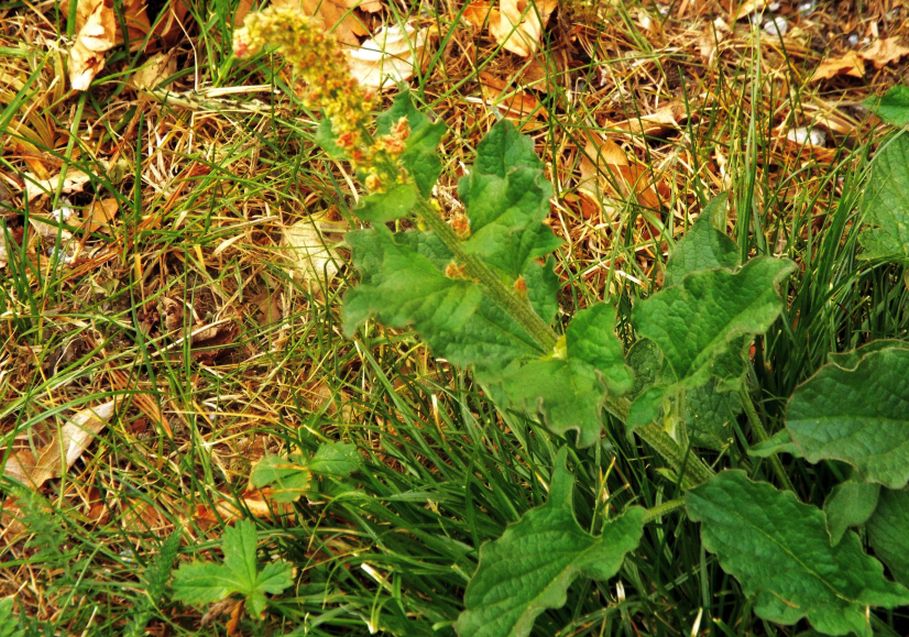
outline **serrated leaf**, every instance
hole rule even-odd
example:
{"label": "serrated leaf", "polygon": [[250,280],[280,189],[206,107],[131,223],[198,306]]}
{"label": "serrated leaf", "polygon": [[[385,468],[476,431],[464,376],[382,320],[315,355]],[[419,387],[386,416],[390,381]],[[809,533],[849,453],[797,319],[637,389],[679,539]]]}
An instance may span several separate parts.
{"label": "serrated leaf", "polygon": [[786,426],[801,456],[814,463],[824,460],[840,460],[853,466],[863,480],[882,484],[890,488],[899,489],[909,483],[909,355],[909,348],[890,347],[866,353],[854,367],[840,367],[833,363],[826,365],[794,392],[787,407]]}
{"label": "serrated leaf", "polygon": [[377,134],[382,135],[389,134],[397,121],[402,117],[406,117],[410,128],[410,133],[405,144],[405,150],[399,158],[408,171],[423,196],[429,195],[441,171],[441,161],[438,155],[438,147],[446,129],[444,123],[432,123],[428,116],[417,109],[409,92],[403,91],[396,97],[391,107],[377,117]]}
{"label": "serrated leaf", "polygon": [[746,594],[753,599],[758,617],[790,626],[804,617],[820,632],[832,635],[844,635],[852,632],[869,637],[872,633],[866,610],[869,605],[890,608],[909,603],[909,590],[884,578],[880,563],[863,553],[859,539],[854,533],[847,533],[839,545],[832,547],[829,542],[824,514],[815,507],[799,502],[791,492],[781,492],[768,483],[752,482],[742,471],[723,472],[686,494],[686,505],[691,519],[701,522],[701,535],[705,548],[718,556],[722,568],[737,578]]}
{"label": "serrated leaf", "polygon": [[872,260],[883,260],[909,264],[909,133],[904,132],[884,143],[872,162],[870,179],[866,187],[861,206],[866,227],[858,237],[863,249],[861,258]]}
{"label": "serrated leaf", "polygon": [[699,386],[710,377],[713,365],[723,357],[729,355],[731,348],[742,348],[742,336],[761,334],[772,324],[783,308],[776,286],[795,268],[791,262],[759,256],[734,273],[724,270],[698,271],[687,276],[677,285],[666,289],[639,303],[633,313],[633,321],[640,335],[650,339],[658,345],[679,382],[687,386]]}
{"label": "serrated leaf", "polygon": [[394,184],[384,192],[377,192],[364,197],[354,212],[361,218],[372,223],[385,223],[410,214],[418,200],[419,193],[416,185],[412,183]]}
{"label": "serrated leaf", "polygon": [[827,525],[832,545],[838,545],[848,528],[861,526],[866,523],[873,513],[877,505],[880,489],[879,485],[850,480],[839,484],[831,491],[824,503],[824,511],[826,515]]}
{"label": "serrated leaf", "polygon": [[567,589],[577,577],[582,576],[600,580],[611,578],[620,568],[626,554],[637,547],[643,531],[645,510],[634,507],[608,523],[600,536],[589,535],[578,524],[574,517],[572,501],[574,478],[566,467],[567,452],[564,448],[556,457],[548,503],[528,512],[498,539],[481,547],[479,565],[465,592],[465,608],[455,626],[458,634],[467,637],[520,637],[529,635],[535,620],[545,609],[561,607],[565,603]]}
{"label": "serrated leaf", "polygon": [[263,614],[267,601],[264,593],[278,594],[293,584],[293,570],[291,565],[284,561],[268,563],[260,572],[256,560],[257,538],[254,524],[246,519],[225,530],[222,542],[223,563],[199,562],[181,565],[175,573],[173,597],[177,600],[190,605],[200,606],[214,602],[236,593],[244,595],[249,611],[256,616]]}
{"label": "serrated leaf", "polygon": [[867,524],[867,528],[869,543],[876,555],[887,565],[895,579],[909,587],[909,490],[903,489],[898,491],[883,489],[880,494],[877,507]]}
{"label": "serrated leaf", "polygon": [[616,396],[626,393],[632,386],[631,370],[625,365],[622,346],[615,334],[615,310],[606,304],[598,304],[577,313],[567,328],[565,358],[541,358],[515,363],[499,378],[496,396],[509,407],[518,408],[532,414],[539,411],[548,427],[558,434],[577,431],[577,444],[582,447],[589,446],[600,438],[603,404],[607,393]]}
{"label": "serrated leaf", "polygon": [[671,252],[664,279],[665,288],[677,284],[687,275],[699,270],[718,269],[724,268],[731,269],[739,264],[738,248],[732,240],[714,227],[714,220],[726,205],[727,196],[723,194],[711,200],[698,218],[682,239]]}
{"label": "serrated leaf", "polygon": [[896,85],[891,88],[881,98],[873,97],[865,101],[865,105],[879,116],[883,120],[888,123],[895,126],[905,126],[909,125],[909,86],[901,85]]}

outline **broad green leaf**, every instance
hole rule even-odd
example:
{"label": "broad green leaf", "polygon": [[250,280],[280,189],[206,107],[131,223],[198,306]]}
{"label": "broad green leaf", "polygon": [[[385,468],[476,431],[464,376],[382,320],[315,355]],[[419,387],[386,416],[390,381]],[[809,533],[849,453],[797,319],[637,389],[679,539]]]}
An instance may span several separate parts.
{"label": "broad green leaf", "polygon": [[236,593],[244,596],[249,611],[257,617],[264,612],[267,603],[265,593],[278,594],[293,584],[293,569],[289,563],[282,561],[269,563],[260,572],[256,558],[257,538],[254,524],[246,519],[225,530],[222,542],[223,563],[199,562],[181,565],[175,573],[173,597],[186,604],[200,606],[214,602]]}
{"label": "broad green leaf", "polygon": [[884,489],[880,493],[877,508],[867,524],[869,543],[876,555],[887,565],[895,579],[909,587],[909,490],[903,489],[899,491]]}
{"label": "broad green leaf", "polygon": [[374,223],[384,223],[407,215],[412,211],[418,200],[419,193],[415,184],[409,183],[392,185],[387,191],[374,193],[363,198],[355,211],[358,216],[367,221]]}
{"label": "broad green leaf", "polygon": [[786,426],[802,457],[813,463],[823,460],[840,460],[853,466],[861,480],[879,483],[890,488],[899,489],[909,483],[909,370],[909,346],[904,348],[895,346],[868,352],[852,367],[841,367],[834,363],[827,364],[795,391],[788,404]]}
{"label": "broad green leaf", "polygon": [[839,484],[833,489],[825,501],[824,506],[831,543],[837,546],[848,528],[862,526],[874,512],[877,505],[880,487],[879,485],[850,480]]}
{"label": "broad green leaf", "polygon": [[21,628],[17,619],[13,611],[13,597],[0,598],[0,637],[24,637],[25,633]]}
{"label": "broad green leaf", "polygon": [[522,331],[498,306],[493,300],[485,299],[480,287],[472,281],[447,278],[443,271],[446,260],[443,247],[426,233],[408,232],[393,235],[382,226],[368,230],[349,232],[346,237],[354,252],[354,257],[361,274],[361,283],[348,292],[344,303],[343,315],[345,331],[349,334],[370,316],[376,316],[383,324],[393,327],[412,326],[437,354],[460,366],[474,366],[479,370],[500,370],[518,358],[542,353],[531,337]]}
{"label": "broad green leaf", "polygon": [[438,153],[438,146],[445,132],[445,125],[441,123],[432,123],[427,115],[417,109],[409,92],[404,91],[396,97],[391,108],[377,117],[377,134],[382,135],[389,134],[395,123],[402,117],[406,117],[410,128],[410,133],[406,141],[405,150],[400,159],[424,197],[428,196],[441,171],[441,163]]}
{"label": "broad green leaf", "polygon": [[884,143],[873,160],[871,166],[871,173],[862,202],[862,210],[866,227],[859,236],[863,251],[860,255],[863,259],[893,261],[909,265],[909,133],[903,132]]}
{"label": "broad green leaf", "polygon": [[639,303],[633,313],[633,321],[640,335],[654,341],[659,347],[679,382],[685,386],[692,387],[702,384],[710,377],[713,366],[734,348],[741,351],[744,337],[763,333],[778,316],[783,306],[776,286],[795,268],[791,262],[759,256],[734,273],[724,270],[699,271],[688,275],[679,284],[666,289]]}
{"label": "broad green leaf", "polygon": [[358,470],[362,465],[362,460],[359,455],[354,444],[335,442],[320,445],[308,464],[309,469],[316,474],[341,478],[345,477]]}
{"label": "broad green leaf", "polygon": [[725,207],[727,196],[723,194],[716,197],[708,203],[699,217],[671,252],[664,279],[664,287],[677,284],[687,275],[700,270],[719,269],[724,268],[731,269],[739,264],[738,248],[732,240],[714,227],[714,220]]}
{"label": "broad green leaf", "polygon": [[632,378],[629,368],[625,365],[622,346],[615,334],[615,310],[606,304],[598,304],[577,313],[567,328],[565,358],[541,358],[519,362],[506,371],[500,379],[497,395],[508,406],[517,407],[531,414],[539,410],[548,427],[557,433],[577,431],[577,444],[582,447],[591,445],[600,438],[603,403],[607,394],[622,395],[631,388]]}
{"label": "broad green leaf", "polygon": [[253,466],[250,476],[250,485],[255,488],[272,487],[272,500],[283,503],[293,502],[310,492],[312,481],[312,473],[303,461],[297,456],[286,457],[273,455],[267,455]]}
{"label": "broad green leaf", "polygon": [[799,502],[791,492],[781,492],[768,483],[752,482],[742,471],[723,472],[686,494],[686,505],[691,518],[701,523],[701,535],[705,548],[718,556],[722,568],[737,578],[746,594],[754,600],[755,612],[762,618],[789,626],[805,617],[817,631],[832,635],[844,635],[852,632],[868,637],[872,635],[867,613],[868,606],[891,608],[909,603],[909,590],[884,578],[881,564],[863,552],[860,541],[854,533],[847,533],[837,547],[830,546],[824,514],[815,507]]}
{"label": "broad green leaf", "polygon": [[534,152],[532,140],[522,134],[507,120],[502,120],[493,127],[478,147],[476,161],[470,173],[459,181],[459,194],[467,210],[471,234],[464,242],[465,250],[478,255],[513,279],[524,273],[528,260],[548,254],[558,247],[560,240],[542,222],[549,213],[549,200],[553,189],[545,178],[541,162]]}
{"label": "broad green leaf", "polygon": [[481,547],[479,565],[466,590],[465,608],[454,627],[462,637],[522,637],[530,634],[535,620],[545,609],[561,607],[565,603],[568,586],[579,576],[602,580],[612,578],[621,566],[626,554],[637,547],[643,531],[645,510],[634,507],[607,524],[600,536],[593,536],[585,532],[575,520],[572,502],[574,479],[566,467],[567,450],[563,449],[557,456],[550,486],[550,497],[546,504],[528,512],[498,539]]}
{"label": "broad green leaf", "polygon": [[889,90],[881,98],[873,97],[865,101],[865,105],[871,110],[875,112],[882,120],[892,125],[900,127],[909,125],[909,86],[901,85],[896,85]]}

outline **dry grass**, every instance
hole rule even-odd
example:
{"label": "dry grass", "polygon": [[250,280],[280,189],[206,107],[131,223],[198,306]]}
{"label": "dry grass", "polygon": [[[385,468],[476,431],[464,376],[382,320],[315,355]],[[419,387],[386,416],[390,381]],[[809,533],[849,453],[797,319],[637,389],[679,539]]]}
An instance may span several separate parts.
{"label": "dry grass", "polygon": [[[3,226],[10,237],[0,305],[0,425],[7,454],[28,454],[53,440],[66,416],[113,396],[122,397],[117,416],[65,475],[42,486],[41,493],[65,518],[71,538],[58,547],[73,568],[29,559],[42,549],[17,519],[22,505],[7,497],[1,542],[0,596],[13,594],[31,617],[92,635],[98,611],[130,605],[137,591],[96,586],[93,599],[72,599],[73,586],[54,586],[61,577],[132,581],[134,557],[154,548],[150,541],[181,527],[192,541],[218,536],[218,520],[237,515],[237,506],[265,506],[245,489],[251,464],[300,435],[327,437],[356,426],[384,427],[381,416],[364,401],[370,391],[365,354],[341,335],[336,318],[344,278],[310,290],[290,275],[280,247],[284,229],[316,211],[339,223],[345,216],[353,184],[343,168],[327,161],[312,143],[313,124],[285,91],[272,92],[261,66],[228,65],[216,32],[201,38],[197,25],[172,48],[179,69],[164,91],[135,91],[126,80],[145,54],[114,51],[100,81],[85,95],[66,90],[64,23],[51,2],[0,7],[0,105],[6,105],[0,178]],[[909,8],[897,0],[822,3],[807,15],[784,9],[791,31],[781,40],[735,17],[735,2],[674,2],[663,15],[656,4],[565,2],[555,14],[539,57],[525,60],[500,50],[481,27],[459,20],[462,3],[449,0],[419,7],[388,1],[386,11],[362,17],[369,28],[390,15],[427,11],[447,42],[438,63],[419,81],[421,98],[449,126],[439,200],[456,207],[455,185],[481,136],[500,115],[514,116],[534,138],[556,189],[550,222],[565,243],[560,254],[560,275],[581,291],[564,300],[566,310],[595,298],[647,291],[658,278],[668,247],[708,197],[732,190],[733,215],[751,214],[764,237],[782,253],[796,254],[812,223],[833,207],[841,186],[829,176],[854,164],[877,125],[860,104],[909,75],[909,58],[878,68],[868,62],[865,77],[810,80],[819,63],[879,37],[909,37]],[[420,347],[393,341],[369,355],[395,363],[403,374],[446,384],[448,377]],[[81,190],[25,200],[26,177],[53,179],[68,165],[92,176]],[[26,218],[51,221],[65,194],[75,215],[45,232],[25,232]],[[811,126],[827,134],[824,147],[812,148],[787,140],[788,129]],[[96,215],[103,201],[114,211],[104,220]]]}

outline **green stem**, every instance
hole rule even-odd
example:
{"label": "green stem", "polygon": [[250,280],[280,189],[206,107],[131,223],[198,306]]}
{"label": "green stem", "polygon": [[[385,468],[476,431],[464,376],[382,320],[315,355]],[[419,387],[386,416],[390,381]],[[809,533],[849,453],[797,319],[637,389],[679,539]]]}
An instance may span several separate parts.
{"label": "green stem", "polygon": [[645,521],[648,522],[658,519],[675,511],[685,506],[684,500],[680,498],[676,498],[647,509],[646,514]]}
{"label": "green stem", "polygon": [[[747,388],[742,388],[741,395],[743,406],[749,423],[759,442],[766,442],[770,437],[756,409],[752,400],[751,395]],[[774,455],[769,458],[772,470],[782,486],[791,491],[795,491],[794,487],[789,478],[778,456]]]}
{"label": "green stem", "polygon": [[[465,252],[460,240],[434,207],[422,198],[416,210],[419,219],[436,234],[470,276],[478,281],[497,302],[532,336],[545,352],[551,352],[559,336],[534,311],[531,306],[503,283],[500,277],[475,255]],[[690,488],[710,479],[715,474],[701,458],[680,448],[676,442],[655,423],[634,430],[667,463],[670,468],[681,476],[681,483],[684,488]],[[630,405],[628,399],[606,396],[606,409],[622,421],[626,423]]]}
{"label": "green stem", "polygon": [[460,240],[434,207],[421,198],[417,211],[418,217],[439,237],[455,258],[465,269],[467,274],[478,281],[489,292],[490,296],[504,308],[534,339],[542,348],[545,353],[551,353],[556,344],[558,337],[551,327],[537,315],[529,303],[504,284],[499,276],[475,255],[464,251]]}

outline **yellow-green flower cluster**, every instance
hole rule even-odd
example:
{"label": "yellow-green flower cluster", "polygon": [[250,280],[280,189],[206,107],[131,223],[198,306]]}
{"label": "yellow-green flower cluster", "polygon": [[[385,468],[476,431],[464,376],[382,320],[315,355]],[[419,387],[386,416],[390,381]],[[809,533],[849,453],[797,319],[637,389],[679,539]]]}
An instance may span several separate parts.
{"label": "yellow-green flower cluster", "polygon": [[367,189],[371,191],[385,190],[389,185],[407,178],[406,172],[400,164],[399,157],[404,150],[410,131],[406,117],[396,122],[389,134],[373,138],[370,134],[369,123],[376,96],[359,85],[349,72],[348,62],[339,42],[316,20],[289,8],[272,6],[260,12],[252,13],[245,18],[244,26],[234,33],[233,45],[236,56],[243,57],[255,54],[264,46],[276,47],[307,86],[302,97],[307,107],[321,110],[330,123],[337,146],[345,150],[354,168],[362,171]]}

